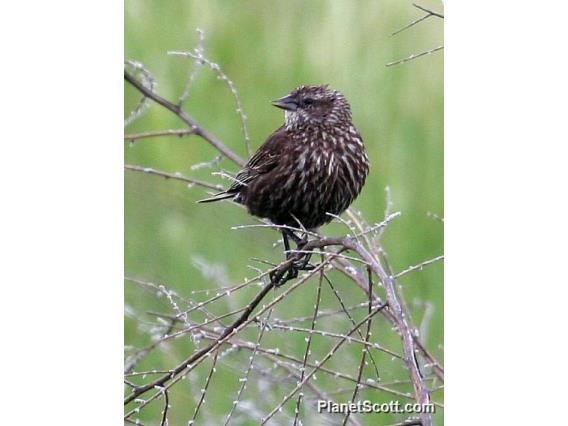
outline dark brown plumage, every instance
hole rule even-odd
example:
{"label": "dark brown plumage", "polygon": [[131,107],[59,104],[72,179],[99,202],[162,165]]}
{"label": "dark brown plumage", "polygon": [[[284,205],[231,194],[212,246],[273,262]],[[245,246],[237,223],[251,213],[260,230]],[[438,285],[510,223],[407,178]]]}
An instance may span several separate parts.
{"label": "dark brown plumage", "polygon": [[273,133],[238,174],[235,181],[229,189],[201,202],[209,202],[232,198],[236,202],[244,204],[251,214],[268,219],[275,224],[299,227],[298,220],[305,229],[317,228],[333,219],[328,213],[338,215],[348,207],[361,191],[369,170],[368,160],[361,137],[353,125],[350,106],[342,94],[325,86],[301,86],[286,96],[273,102],[274,105],[285,110],[285,124]]}

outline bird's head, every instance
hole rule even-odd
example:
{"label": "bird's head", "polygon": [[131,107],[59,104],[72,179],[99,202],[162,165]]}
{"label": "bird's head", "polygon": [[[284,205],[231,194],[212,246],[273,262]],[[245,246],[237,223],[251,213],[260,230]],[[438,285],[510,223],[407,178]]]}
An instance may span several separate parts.
{"label": "bird's head", "polygon": [[349,104],[343,95],[338,91],[331,89],[326,85],[318,86],[302,86],[295,89],[288,95],[272,102],[273,105],[285,110],[286,124],[286,128],[296,128],[310,126],[324,126],[328,125],[332,126],[344,122],[348,124],[351,122],[351,113]]}

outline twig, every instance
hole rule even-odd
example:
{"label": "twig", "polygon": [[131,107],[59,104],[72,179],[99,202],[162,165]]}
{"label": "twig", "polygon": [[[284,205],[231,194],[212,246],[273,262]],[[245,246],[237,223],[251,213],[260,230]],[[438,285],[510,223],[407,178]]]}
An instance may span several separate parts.
{"label": "twig", "polygon": [[413,3],[413,6],[431,15],[444,19],[444,15],[443,14],[426,8],[422,6],[415,3]]}
{"label": "twig", "polygon": [[[325,272],[321,269],[318,284],[316,296],[316,301],[314,306],[314,310],[311,323],[311,330],[313,331],[317,322],[317,315],[318,315],[321,298],[321,293],[322,281]],[[305,375],[306,364],[309,356],[311,352],[310,349],[312,341],[312,334],[310,333],[307,339],[307,343],[305,348],[302,366],[299,381],[300,382],[304,379]],[[294,426],[297,426],[298,424],[300,409],[303,396],[303,392],[300,392],[297,400],[295,409]],[[323,255],[322,257],[322,263],[323,261]]]}
{"label": "twig", "polygon": [[[340,333],[336,333],[328,331],[295,327],[286,325],[271,323],[270,326],[272,329],[288,331],[319,335],[323,337],[344,338],[347,337]],[[362,344],[370,349],[376,349],[386,353],[391,356],[402,360],[403,358],[401,355],[376,343],[366,342],[361,334],[360,339],[354,338],[348,338],[348,343],[357,343]],[[353,317],[349,316],[348,317],[354,325],[355,323]],[[346,310],[339,310],[338,313],[344,313],[349,312]],[[318,315],[318,319],[323,316]]]}
{"label": "twig", "polygon": [[151,168],[134,165],[125,164],[125,170],[146,173],[151,175],[160,176],[167,179],[172,179],[199,186],[214,190],[223,190],[223,186],[214,184],[200,180],[184,176],[179,173],[173,173],[161,171],[156,170]]}
{"label": "twig", "polygon": [[234,226],[229,229],[236,230],[252,228],[264,228],[281,229],[285,229],[298,232],[301,232],[311,236],[319,238],[321,236],[317,233],[286,225],[266,224],[253,224],[249,225],[242,225]]}
{"label": "twig", "polygon": [[[345,305],[337,290],[333,285],[330,279],[326,275],[325,277],[328,284],[332,290],[336,298],[339,302],[344,312],[352,324],[355,325],[356,323],[354,319],[347,310]],[[377,365],[372,355],[369,350],[369,341],[365,340],[360,330],[357,330],[357,334],[358,334],[360,338],[359,343],[363,344],[364,351],[369,354],[369,356],[373,364],[377,380],[380,380],[380,376]],[[398,359],[402,359],[402,356],[391,351],[386,352]],[[372,301],[372,289],[369,289],[369,293],[368,298]],[[349,337],[347,342],[358,341],[350,337]],[[376,348],[374,344],[372,346]]]}
{"label": "twig", "polygon": [[413,6],[427,13],[423,16],[411,22],[402,28],[392,33],[391,32],[391,36],[394,36],[402,32],[423,21],[432,16],[435,16],[443,19],[444,17],[443,15],[437,12],[427,9],[426,8],[416,4],[413,4]]}
{"label": "twig", "polygon": [[406,30],[419,23],[432,16],[434,16],[433,15],[429,13],[411,22],[405,26],[394,32],[390,34],[390,36],[394,36]]}
{"label": "twig", "polygon": [[243,377],[239,380],[241,384],[236,397],[232,405],[229,413],[224,424],[226,426],[229,424],[232,415],[246,387],[250,373],[253,368],[254,360],[261,342],[266,327],[266,323],[270,317],[272,313],[272,308],[268,313],[264,322],[260,324],[260,329],[256,343],[252,354],[249,358],[249,363]]}
{"label": "twig", "polygon": [[223,157],[222,155],[219,155],[212,159],[213,160],[197,163],[192,165],[190,168],[193,171],[205,168],[212,168],[216,166],[222,161]]}
{"label": "twig", "polygon": [[444,255],[441,255],[436,257],[422,262],[416,265],[411,266],[393,276],[396,279],[411,272],[418,270],[422,270],[424,267],[432,264],[443,259],[444,259]]}
{"label": "twig", "polygon": [[167,421],[167,416],[169,405],[169,399],[167,390],[164,390],[164,406],[162,419],[160,425],[161,426],[167,426],[168,422]]}
{"label": "twig", "polygon": [[210,382],[213,375],[216,371],[216,365],[219,353],[218,350],[215,350],[213,359],[211,367],[204,386],[201,390],[201,395],[198,403],[195,409],[192,419],[188,422],[188,426],[194,424],[197,417],[199,411],[205,400],[205,395],[209,387]]}
{"label": "twig", "polygon": [[169,335],[173,329],[175,322],[170,320],[170,323],[166,330],[163,334],[162,337],[156,340],[149,345],[137,351],[126,359],[124,373],[126,374],[130,372],[143,358],[155,349],[162,343],[164,337]]}
{"label": "twig", "polygon": [[[192,69],[185,86],[183,92],[178,101],[178,104],[181,108],[186,99],[189,97],[191,89],[197,77],[199,70],[203,64],[203,61],[197,60],[192,62]],[[198,35],[198,41],[197,45],[194,49],[196,56],[201,57],[203,56],[204,48],[205,35],[204,31],[198,28],[196,31]]]}
{"label": "twig", "polygon": [[408,57],[392,62],[386,64],[387,67],[390,66],[401,64],[405,63],[426,55],[429,55],[444,48],[444,46],[438,46],[436,48],[422,52],[417,54],[413,54]]}
{"label": "twig", "polygon": [[218,171],[220,172],[213,172],[212,175],[215,176],[220,176],[227,179],[231,180],[232,182],[236,182],[243,186],[247,186],[249,185],[245,182],[241,181],[234,176],[223,171]]}
{"label": "twig", "polygon": [[355,234],[355,237],[361,236],[383,229],[394,219],[400,216],[401,212],[399,211],[397,212],[391,213],[386,216],[384,220],[380,222],[375,224],[367,229],[358,233],[359,234]]}
{"label": "twig", "polygon": [[140,139],[156,137],[167,136],[177,136],[181,137],[195,134],[196,129],[192,128],[186,129],[169,129],[157,131],[149,131],[136,133],[124,134],[124,140],[129,142],[133,142]]}
{"label": "twig", "polygon": [[[143,64],[137,61],[126,60],[124,65],[129,65],[133,67],[135,71],[139,72],[141,77],[141,86],[152,92],[156,84],[156,82],[150,71],[145,68]],[[126,127],[136,120],[138,118],[147,110],[149,106],[149,102],[148,97],[144,95],[133,110],[130,112],[129,116],[125,119],[124,123],[124,127]]]}
{"label": "twig", "polygon": [[[372,282],[373,284],[371,269],[368,267],[369,294],[368,303],[368,313],[369,317],[367,321],[367,328],[365,338],[365,342],[369,342],[371,334],[371,326],[372,316],[370,316],[372,312],[373,301],[372,292]],[[358,393],[361,382],[362,375],[365,364],[365,360],[368,350],[365,346],[363,349],[358,371],[357,382],[355,386],[351,400],[352,403],[354,403]],[[344,418],[342,425],[345,426],[347,422],[350,417],[351,412],[352,411],[348,410]]]}
{"label": "twig", "polygon": [[[394,205],[392,198],[392,194],[391,191],[390,186],[386,185],[384,190],[385,196],[385,205],[384,216],[385,218],[389,216],[392,212]],[[380,242],[381,241],[383,236],[386,229],[386,227],[380,227],[377,234],[377,238]]]}

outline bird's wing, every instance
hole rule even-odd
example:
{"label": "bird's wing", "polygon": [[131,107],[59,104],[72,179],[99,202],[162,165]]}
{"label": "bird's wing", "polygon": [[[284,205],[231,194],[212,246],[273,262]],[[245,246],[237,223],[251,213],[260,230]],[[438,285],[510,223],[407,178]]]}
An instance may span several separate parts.
{"label": "bird's wing", "polygon": [[278,161],[278,155],[282,148],[288,141],[287,134],[284,125],[271,135],[264,144],[260,147],[234,179],[233,184],[226,190],[216,194],[209,198],[197,201],[201,203],[207,203],[232,198],[244,187],[260,175],[267,173],[277,165]]}
{"label": "bird's wing", "polygon": [[267,140],[256,152],[250,159],[245,166],[237,175],[233,184],[227,191],[229,193],[236,193],[243,187],[260,175],[267,173],[275,167],[278,163],[278,158],[282,148],[288,141],[287,134],[285,128],[281,127],[270,136]]}

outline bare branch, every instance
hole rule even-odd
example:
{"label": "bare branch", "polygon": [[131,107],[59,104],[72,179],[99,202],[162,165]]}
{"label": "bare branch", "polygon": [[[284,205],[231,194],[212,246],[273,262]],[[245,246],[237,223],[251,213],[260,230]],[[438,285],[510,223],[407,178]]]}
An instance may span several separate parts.
{"label": "bare branch", "polygon": [[[375,368],[376,379],[380,381],[380,376],[377,365],[369,349],[370,343],[368,339],[363,340],[363,336],[360,330],[356,330],[356,331],[360,338],[360,340],[347,336],[347,342],[357,342],[363,344],[363,349],[369,356],[373,364],[374,370]],[[347,309],[343,301],[335,287],[327,275],[325,275],[326,280],[328,284],[331,288],[334,295],[340,304],[344,312],[350,321],[353,326],[356,322]],[[400,355],[393,352],[393,351],[388,350],[384,352],[386,352],[393,356],[394,358],[403,359]],[[372,288],[369,288],[368,298],[372,301]],[[378,344],[373,344],[372,347],[380,350]],[[371,310],[372,308],[375,306],[371,306]]]}
{"label": "bare branch", "polygon": [[[365,359],[368,352],[368,348],[364,347],[362,353],[361,360],[359,366],[357,380],[357,384],[356,384],[352,395],[351,402],[354,403],[358,393],[360,387],[363,371],[365,364]],[[370,268],[368,268],[369,293],[368,310],[368,315],[371,315],[373,307],[372,288],[372,273]],[[372,316],[369,316],[367,323],[367,328],[365,336],[365,342],[368,343],[370,339],[371,333],[371,326]],[[350,417],[351,412],[347,411],[343,421],[342,425],[345,426],[347,422]]]}
{"label": "bare branch", "polygon": [[[191,89],[197,77],[199,70],[203,64],[202,60],[197,60],[192,62],[192,69],[185,86],[183,92],[178,101],[179,108],[183,107],[183,104],[190,94]],[[198,41],[197,45],[194,49],[195,54],[199,57],[203,56],[204,48],[205,35],[204,31],[200,29],[196,29],[198,36]]]}
{"label": "bare branch", "polygon": [[444,46],[438,46],[436,48],[419,53],[410,55],[409,57],[405,58],[392,62],[386,64],[387,67],[390,66],[401,64],[408,62],[423,56],[429,55],[444,48]]}
{"label": "bare branch", "polygon": [[[322,282],[324,273],[321,269],[318,284],[316,296],[316,301],[314,306],[314,310],[311,323],[311,330],[313,331],[317,322],[317,317],[321,300],[321,294]],[[307,339],[307,342],[304,353],[303,362],[299,379],[300,383],[304,379],[305,375],[305,371],[308,358],[311,352],[310,349],[312,342],[312,334],[310,333]],[[300,391],[296,404],[295,411],[294,426],[298,425],[299,416],[303,395]]]}
{"label": "bare branch", "polygon": [[422,270],[425,266],[435,263],[445,258],[441,255],[436,257],[422,262],[416,265],[411,266],[393,276],[396,279],[411,272],[418,270]]}
{"label": "bare branch", "polygon": [[266,316],[266,319],[260,325],[260,329],[256,343],[252,354],[249,358],[249,363],[243,377],[239,380],[241,384],[236,397],[233,403],[230,411],[228,415],[224,424],[226,426],[229,424],[232,415],[237,406],[246,387],[249,377],[250,373],[253,368],[254,360],[256,355],[266,328],[266,324],[270,317],[272,313],[272,308]]}
{"label": "bare branch", "polygon": [[196,133],[196,129],[192,128],[187,129],[171,129],[156,131],[151,131],[135,133],[125,134],[124,136],[124,140],[131,143],[136,141],[140,139],[156,137],[167,136],[178,136],[180,137],[185,136],[192,135]]}
{"label": "bare branch", "polygon": [[430,15],[438,17],[444,19],[444,15],[442,13],[434,11],[430,9],[424,7],[415,3],[413,3],[413,6],[429,14]]}
{"label": "bare branch", "polygon": [[167,426],[168,422],[167,421],[167,416],[169,405],[169,399],[167,390],[164,390],[164,407],[162,415],[162,419],[160,425],[161,426]]}
{"label": "bare branch", "polygon": [[432,14],[427,14],[411,22],[405,26],[394,32],[389,35],[394,36],[406,30],[432,16]]}
{"label": "bare branch", "polygon": [[219,354],[218,350],[215,350],[213,359],[211,367],[204,386],[201,390],[201,395],[198,403],[195,409],[192,419],[188,424],[189,425],[194,424],[197,417],[199,411],[205,400],[205,395],[209,387],[210,382],[213,375],[216,371],[216,366]]}
{"label": "bare branch", "polygon": [[215,190],[223,190],[223,187],[219,185],[213,184],[200,180],[184,176],[179,173],[173,173],[155,170],[155,169],[133,165],[125,164],[125,170],[146,173],[151,175],[160,176],[164,178],[169,179],[178,180],[187,183]]}
{"label": "bare branch", "polygon": [[[156,82],[150,71],[145,68],[143,64],[137,61],[127,60],[126,59],[125,64],[131,66],[136,72],[140,74],[142,87],[143,87],[150,91],[153,91],[156,84]],[[126,127],[140,117],[148,108],[150,103],[149,102],[148,97],[144,95],[134,109],[130,112],[129,116],[125,119],[124,123],[124,127]]]}

